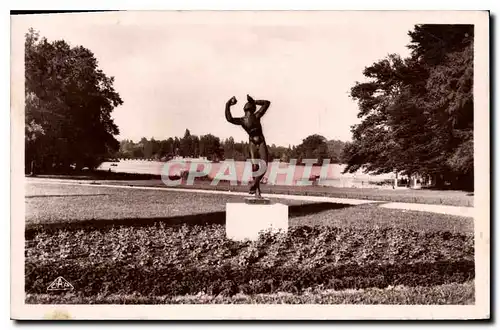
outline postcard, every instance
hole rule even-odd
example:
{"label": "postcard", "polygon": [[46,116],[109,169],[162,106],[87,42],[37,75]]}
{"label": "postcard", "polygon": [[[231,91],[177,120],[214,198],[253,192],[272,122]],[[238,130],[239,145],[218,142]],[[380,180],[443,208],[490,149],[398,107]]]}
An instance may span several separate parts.
{"label": "postcard", "polygon": [[485,11],[114,11],[104,12],[11,15],[11,91],[11,216],[11,318],[16,319],[147,319],[151,320],[308,319],[483,319],[490,318],[489,13]]}

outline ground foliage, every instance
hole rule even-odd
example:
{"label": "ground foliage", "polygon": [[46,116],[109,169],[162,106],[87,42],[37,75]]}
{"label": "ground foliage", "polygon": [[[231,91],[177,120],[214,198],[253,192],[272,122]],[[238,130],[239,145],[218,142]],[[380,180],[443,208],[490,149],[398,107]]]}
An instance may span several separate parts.
{"label": "ground foliage", "polygon": [[233,296],[237,294],[254,294],[284,292],[300,294],[312,289],[341,289],[385,288],[396,285],[415,286],[432,286],[450,283],[462,283],[474,278],[474,248],[473,235],[444,232],[421,233],[417,231],[393,228],[352,229],[348,228],[296,226],[290,228],[289,234],[274,234],[264,233],[258,241],[236,242],[226,239],[224,225],[166,227],[161,224],[138,229],[123,227],[91,231],[59,231],[52,234],[41,232],[26,242],[25,285],[26,293],[45,294],[47,287],[57,276],[62,276],[72,284],[79,295],[86,296],[117,294],[138,294],[144,296],[175,296],[201,293],[216,296]]}

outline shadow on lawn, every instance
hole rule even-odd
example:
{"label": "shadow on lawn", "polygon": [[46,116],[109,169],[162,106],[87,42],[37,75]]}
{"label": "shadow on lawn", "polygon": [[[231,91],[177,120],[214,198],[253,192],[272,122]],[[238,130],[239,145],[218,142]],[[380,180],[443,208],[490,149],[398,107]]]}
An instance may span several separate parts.
{"label": "shadow on lawn", "polygon": [[[33,238],[37,232],[49,232],[61,229],[66,230],[103,230],[118,226],[141,227],[146,227],[161,223],[167,226],[193,225],[224,225],[226,214],[223,210],[218,212],[214,212],[170,217],[146,218],[99,219],[77,221],[79,220],[71,221],[50,223],[34,224],[28,224],[25,228],[25,238],[28,240]],[[289,206],[289,218],[291,218],[313,214],[328,210],[339,209],[349,207],[352,205],[337,203],[329,203],[323,202]]]}
{"label": "shadow on lawn", "polygon": [[73,197],[98,196],[108,196],[109,194],[100,193],[98,194],[68,194],[50,195],[30,195],[24,197],[26,198],[38,198],[57,197]]}

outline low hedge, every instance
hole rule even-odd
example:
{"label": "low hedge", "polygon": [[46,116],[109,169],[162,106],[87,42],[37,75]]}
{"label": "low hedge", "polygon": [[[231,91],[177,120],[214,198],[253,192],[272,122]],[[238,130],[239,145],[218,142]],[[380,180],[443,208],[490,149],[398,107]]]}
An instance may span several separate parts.
{"label": "low hedge", "polygon": [[429,287],[412,287],[398,286],[381,289],[373,288],[358,290],[346,290],[338,291],[321,289],[313,290],[308,290],[299,295],[291,293],[283,292],[268,294],[258,294],[248,295],[241,293],[232,296],[212,295],[201,293],[194,295],[166,296],[144,296],[139,294],[123,295],[118,294],[86,296],[72,292],[58,295],[44,294],[27,294],[26,299],[26,304],[371,304],[424,305],[441,305],[445,304],[462,305],[474,305],[475,299],[474,281],[467,282],[446,284]]}

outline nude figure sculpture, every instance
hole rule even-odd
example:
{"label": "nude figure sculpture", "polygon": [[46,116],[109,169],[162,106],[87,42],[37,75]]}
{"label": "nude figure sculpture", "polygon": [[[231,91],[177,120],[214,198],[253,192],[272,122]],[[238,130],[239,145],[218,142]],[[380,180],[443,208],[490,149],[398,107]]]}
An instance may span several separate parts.
{"label": "nude figure sculpture", "polygon": [[[261,124],[261,119],[268,109],[270,105],[270,101],[264,100],[254,100],[251,96],[247,95],[247,102],[244,107],[244,116],[237,118],[232,117],[230,110],[230,107],[236,104],[237,100],[234,96],[226,102],[225,113],[227,121],[235,125],[242,126],[244,130],[248,133],[249,137],[250,156],[252,163],[252,168],[253,172],[256,172],[258,167],[257,161],[261,160],[265,163],[267,169],[268,159],[268,151]],[[250,189],[249,194],[255,194],[256,198],[261,198],[260,183],[265,174],[265,171],[256,177]],[[256,109],[258,105],[260,109]]]}

